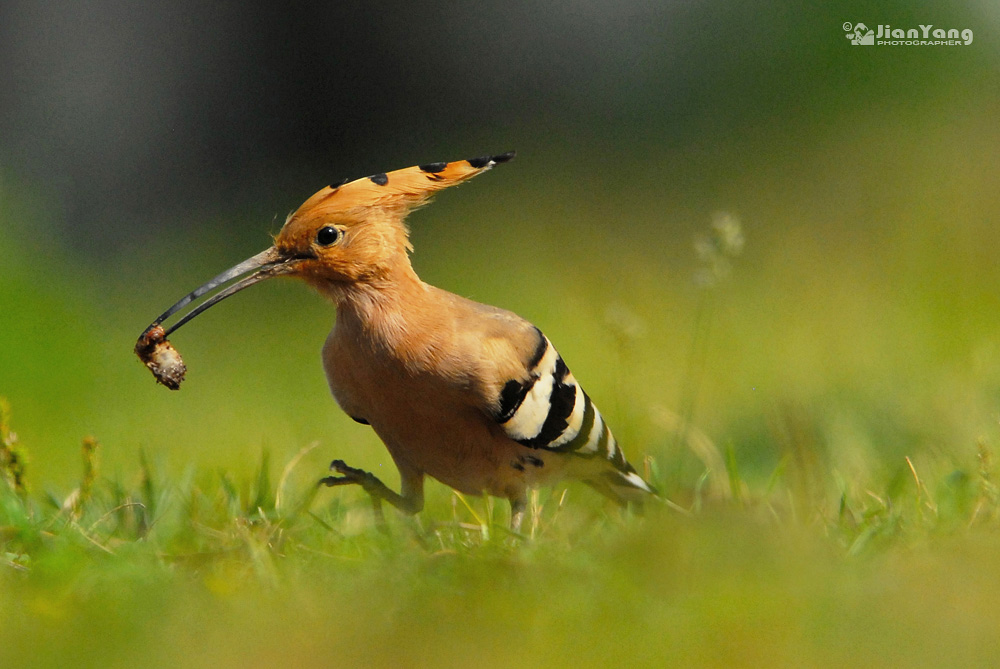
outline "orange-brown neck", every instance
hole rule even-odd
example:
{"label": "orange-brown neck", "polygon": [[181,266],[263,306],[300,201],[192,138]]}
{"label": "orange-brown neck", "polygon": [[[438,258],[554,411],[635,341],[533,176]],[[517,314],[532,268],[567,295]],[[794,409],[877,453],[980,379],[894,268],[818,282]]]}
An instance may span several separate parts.
{"label": "orange-brown neck", "polygon": [[405,296],[420,292],[424,284],[415,273],[405,251],[400,251],[392,261],[377,267],[371,266],[349,278],[338,273],[328,273],[321,267],[304,271],[300,277],[334,302],[338,309],[357,310],[365,311],[370,304],[391,304],[403,300]]}
{"label": "orange-brown neck", "polygon": [[405,349],[409,343],[416,343],[422,338],[423,333],[433,328],[432,309],[427,306],[430,299],[429,287],[419,279],[408,260],[390,266],[378,274],[361,281],[348,282],[310,279],[310,283],[334,302],[337,308],[337,330],[340,334],[357,338],[376,348]]}

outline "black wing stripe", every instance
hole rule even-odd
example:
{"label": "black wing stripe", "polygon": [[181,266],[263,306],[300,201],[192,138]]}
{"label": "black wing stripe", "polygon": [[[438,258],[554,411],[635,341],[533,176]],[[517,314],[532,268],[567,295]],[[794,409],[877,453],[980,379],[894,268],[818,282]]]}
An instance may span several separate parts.
{"label": "black wing stripe", "polygon": [[622,471],[630,472],[635,471],[626,460],[623,453],[618,445],[616,439],[611,434],[608,458],[616,468]]}
{"label": "black wing stripe", "polygon": [[499,406],[494,415],[495,420],[502,424],[508,422],[517,412],[539,378],[539,372],[538,368],[550,345],[547,339],[536,326],[535,332],[539,341],[527,364],[527,369],[530,376],[526,381],[510,380],[506,383],[500,393]]}
{"label": "black wing stripe", "polygon": [[515,414],[534,385],[536,378],[532,378],[523,383],[512,380],[507,382],[501,392],[500,399],[500,406],[496,416],[497,423],[504,423],[510,420]]}
{"label": "black wing stripe", "polygon": [[538,343],[532,356],[527,365],[528,370],[533,374],[536,370],[537,366],[539,365],[549,346],[549,342],[542,332],[536,327],[535,332],[538,338]]}
{"label": "black wing stripe", "polygon": [[558,446],[552,447],[551,450],[562,452],[576,451],[586,444],[592,431],[597,413],[595,408],[588,395],[581,388],[580,391],[584,404],[584,414],[580,428],[575,436],[567,442]]}
{"label": "black wing stripe", "polygon": [[544,448],[561,437],[567,428],[569,423],[568,419],[575,405],[577,388],[575,384],[563,383],[569,370],[560,356],[553,372],[553,387],[549,399],[549,409],[541,428],[534,437],[517,440],[523,445],[533,448]]}

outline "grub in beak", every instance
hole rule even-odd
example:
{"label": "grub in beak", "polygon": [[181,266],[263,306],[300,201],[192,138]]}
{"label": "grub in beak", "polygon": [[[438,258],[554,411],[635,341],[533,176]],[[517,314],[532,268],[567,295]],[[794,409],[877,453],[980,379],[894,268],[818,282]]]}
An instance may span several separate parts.
{"label": "grub in beak", "polygon": [[172,390],[177,390],[184,378],[187,368],[179,353],[166,338],[165,332],[162,326],[156,324],[142,334],[137,342],[134,351],[150,370],[158,382]]}

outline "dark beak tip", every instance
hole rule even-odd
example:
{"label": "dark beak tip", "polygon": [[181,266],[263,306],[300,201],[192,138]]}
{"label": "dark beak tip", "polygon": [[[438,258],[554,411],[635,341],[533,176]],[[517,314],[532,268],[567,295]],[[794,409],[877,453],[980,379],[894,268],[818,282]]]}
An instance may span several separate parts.
{"label": "dark beak tip", "polygon": [[[223,272],[182,298],[147,327],[136,341],[134,352],[151,371],[158,382],[173,390],[178,390],[186,372],[186,367],[180,355],[167,339],[170,333],[215,304],[247,287],[265,279],[281,274],[280,270],[290,259],[273,246]],[[187,313],[166,330],[162,324],[168,318],[198,299],[234,279],[239,279],[220,291]]]}
{"label": "dark beak tip", "polygon": [[165,331],[164,337],[168,336],[179,327],[213,305],[262,280],[288,272],[279,271],[293,259],[279,251],[276,247],[272,247],[226,270],[202,285],[177,302],[155,320],[140,338],[140,342],[149,337],[155,328],[172,316],[205,295],[233,280],[239,279],[218,292],[187,313]]}

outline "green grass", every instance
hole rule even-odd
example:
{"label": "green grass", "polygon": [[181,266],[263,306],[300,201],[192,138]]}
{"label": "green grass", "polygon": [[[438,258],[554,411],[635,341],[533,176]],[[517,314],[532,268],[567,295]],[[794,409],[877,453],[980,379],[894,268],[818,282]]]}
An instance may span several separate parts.
{"label": "green grass", "polygon": [[[155,385],[130,350],[142,327],[186,290],[267,244],[266,224],[223,223],[242,238],[212,233],[196,241],[167,231],[154,247],[102,263],[36,241],[44,209],[26,193],[5,193],[10,225],[0,226],[0,394],[10,399],[3,437],[24,467],[0,482],[0,666],[567,666],[854,666],[991,666],[1000,659],[994,643],[1000,587],[994,575],[1000,532],[997,407],[1000,400],[1000,266],[995,259],[997,166],[987,151],[1000,139],[992,116],[963,113],[900,122],[897,111],[868,110],[869,116],[817,128],[795,147],[764,136],[713,149],[721,167],[712,172],[691,153],[688,184],[671,185],[673,153],[614,161],[616,170],[598,181],[586,156],[524,159],[450,194],[413,217],[416,268],[430,283],[519,312],[543,327],[602,410],[628,454],[680,508],[651,508],[643,518],[620,513],[583,486],[539,491],[529,540],[509,537],[505,504],[457,497],[442,485],[429,483],[427,508],[415,521],[388,514],[388,534],[378,531],[362,492],[313,487],[335,456],[398,484],[390,460],[375,436],[336,410],[319,366],[319,347],[335,316],[330,306],[292,282],[268,282],[210,311],[172,338],[191,368],[184,388],[175,394]],[[705,292],[690,280],[700,266],[691,243],[710,221],[709,202],[740,214],[747,241],[727,280]]]}
{"label": "green grass", "polygon": [[506,531],[506,510],[485,500],[439,499],[415,522],[390,515],[388,533],[379,532],[360,496],[316,490],[294,461],[277,467],[264,455],[254,476],[236,481],[224,472],[167,475],[143,461],[124,478],[99,475],[93,448],[85,449],[80,486],[65,499],[26,497],[0,485],[0,530],[3,540],[0,663],[10,666],[238,666],[293,665],[464,666],[472,659],[489,666],[639,663],[643,665],[816,666],[857,665],[876,657],[890,665],[932,666],[986,664],[998,657],[990,639],[1000,616],[993,604],[1000,593],[992,573],[1000,538],[997,469],[985,445],[959,469],[900,467],[875,491],[841,480],[836,504],[801,498],[786,467],[763,489],[756,489],[731,469],[732,499],[702,499],[686,513],[658,507],[637,518],[606,508],[582,487],[540,493],[526,540],[513,540]]}

